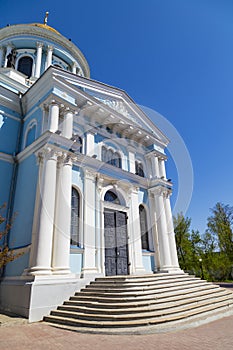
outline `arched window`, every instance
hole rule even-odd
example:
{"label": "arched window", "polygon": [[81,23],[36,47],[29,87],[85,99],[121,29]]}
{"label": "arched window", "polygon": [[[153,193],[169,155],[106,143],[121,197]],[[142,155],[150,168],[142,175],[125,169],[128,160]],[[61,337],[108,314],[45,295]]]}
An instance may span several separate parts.
{"label": "arched window", "polygon": [[78,191],[73,187],[72,188],[71,210],[71,239],[70,241],[71,245],[79,246],[79,248],[81,244],[80,241],[80,197]]}
{"label": "arched window", "polygon": [[139,208],[140,225],[141,235],[142,249],[145,250],[149,250],[148,230],[148,228],[147,219],[145,207],[142,205],[140,205]]}
{"label": "arched window", "polygon": [[121,204],[120,203],[118,196],[112,191],[111,190],[107,191],[104,197],[104,200],[110,202],[117,204]]}
{"label": "arched window", "polygon": [[17,70],[22,73],[28,77],[31,77],[32,73],[33,59],[29,56],[23,56],[23,57],[19,59],[18,64]]}
{"label": "arched window", "polygon": [[142,163],[138,161],[135,161],[135,174],[142,177],[145,177]]}
{"label": "arched window", "polygon": [[122,163],[121,156],[118,152],[113,152],[115,151],[111,149],[107,149],[104,145],[102,148],[102,161],[117,167],[120,168],[122,167]]}

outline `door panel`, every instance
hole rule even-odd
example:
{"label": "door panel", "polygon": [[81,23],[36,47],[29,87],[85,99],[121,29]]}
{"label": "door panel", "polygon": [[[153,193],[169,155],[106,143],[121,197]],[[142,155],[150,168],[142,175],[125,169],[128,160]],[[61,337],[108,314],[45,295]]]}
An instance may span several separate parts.
{"label": "door panel", "polygon": [[128,275],[128,255],[127,232],[127,222],[126,213],[122,212],[106,210],[104,213],[104,219],[105,251],[105,270],[106,276],[123,275]]}
{"label": "door panel", "polygon": [[116,245],[115,224],[115,213],[110,211],[104,213],[104,225],[105,245],[105,270],[106,276],[110,276],[115,275],[117,274],[116,259]]}
{"label": "door panel", "polygon": [[127,234],[127,226],[126,213],[120,212],[116,212],[116,232],[117,252],[117,275],[127,275],[128,273],[128,255]]}

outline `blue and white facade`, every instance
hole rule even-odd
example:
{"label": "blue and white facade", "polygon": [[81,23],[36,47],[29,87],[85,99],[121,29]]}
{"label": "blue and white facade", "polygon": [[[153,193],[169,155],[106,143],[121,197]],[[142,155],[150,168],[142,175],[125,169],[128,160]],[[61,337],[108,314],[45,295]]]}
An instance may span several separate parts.
{"label": "blue and white facade", "polygon": [[124,91],[90,79],[89,67],[83,55],[77,47],[55,30],[45,24],[14,25],[0,29],[0,203],[7,203],[7,216],[9,220],[17,212],[16,218],[9,235],[9,247],[24,254],[6,266],[1,283],[1,307],[28,317],[30,321],[39,320],[72,294],[97,276],[124,274],[146,274],[161,271],[179,271],[170,203],[172,187],[166,176],[165,165],[165,149],[169,141]]}

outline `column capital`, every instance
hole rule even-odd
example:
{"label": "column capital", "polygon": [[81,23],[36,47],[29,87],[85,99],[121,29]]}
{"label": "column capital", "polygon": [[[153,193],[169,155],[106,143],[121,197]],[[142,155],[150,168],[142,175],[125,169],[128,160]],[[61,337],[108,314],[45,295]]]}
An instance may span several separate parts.
{"label": "column capital", "polygon": [[46,159],[57,160],[57,159],[59,156],[59,151],[56,150],[51,147],[49,147],[47,146],[37,152],[37,158],[39,162],[40,162]]}
{"label": "column capital", "polygon": [[76,110],[70,107],[63,105],[65,104],[60,104],[61,117],[62,115],[63,117],[70,113],[74,115],[76,112]]}
{"label": "column capital", "polygon": [[85,179],[95,181],[96,177],[96,172],[93,171],[88,169],[85,169],[84,171]]}
{"label": "column capital", "polygon": [[37,42],[36,44],[37,48],[42,48],[44,44],[41,42]]}
{"label": "column capital", "polygon": [[149,193],[153,194],[155,196],[161,196],[165,198],[169,198],[171,196],[172,192],[173,191],[169,188],[168,188],[161,186],[157,186],[157,187],[149,189]]}
{"label": "column capital", "polygon": [[50,45],[47,46],[47,51],[53,51],[54,50],[54,46]]}
{"label": "column capital", "polygon": [[58,105],[59,107],[59,102],[54,99],[51,99],[49,102],[50,105]]}
{"label": "column capital", "polygon": [[165,154],[162,152],[157,150],[153,150],[149,152],[144,156],[148,157],[152,157],[153,156],[157,157],[157,158],[162,160],[166,160],[167,158],[166,154]]}

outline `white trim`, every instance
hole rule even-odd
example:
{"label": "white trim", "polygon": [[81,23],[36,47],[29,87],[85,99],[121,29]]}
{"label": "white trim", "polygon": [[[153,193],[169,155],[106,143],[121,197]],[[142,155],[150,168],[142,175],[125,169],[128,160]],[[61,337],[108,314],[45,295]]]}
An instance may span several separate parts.
{"label": "white trim", "polygon": [[[139,207],[142,206],[144,207],[146,214],[147,225],[148,233],[148,237],[149,253],[150,251],[153,255],[154,253],[155,245],[153,241],[152,232],[152,228],[151,217],[151,213],[149,208],[148,205],[143,202],[142,202],[138,204],[138,209],[139,211]],[[139,215],[139,221],[140,219],[140,213]],[[140,229],[141,231],[141,226]]]}
{"label": "white trim", "polygon": [[[82,249],[84,252],[84,240],[83,223],[84,219],[83,218],[83,203],[84,197],[81,190],[77,185],[72,182],[71,191],[73,187],[78,193],[79,195],[79,206],[80,204],[79,213],[79,225],[80,223],[79,229],[80,247],[77,246],[77,248]],[[72,196],[71,199],[72,201]]]}
{"label": "white trim", "polygon": [[13,156],[2,152],[0,152],[0,160],[8,162],[12,164],[14,163],[14,159]]}
{"label": "white trim", "polygon": [[[37,139],[37,133],[38,129],[37,125],[37,121],[36,119],[32,119],[27,126],[26,130],[25,131],[23,143],[23,150],[26,147],[27,139],[29,131],[32,131],[30,130],[34,128],[33,127],[37,128],[35,130],[35,139],[32,143]],[[29,146],[28,144],[27,148]]]}

